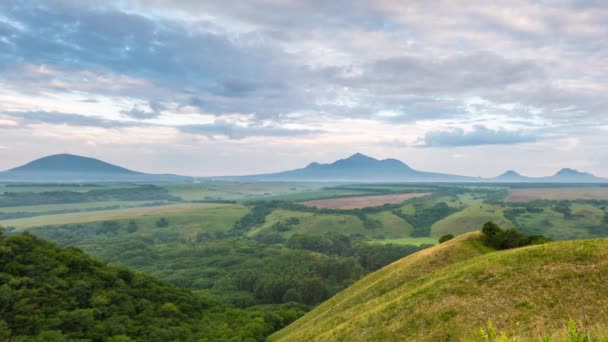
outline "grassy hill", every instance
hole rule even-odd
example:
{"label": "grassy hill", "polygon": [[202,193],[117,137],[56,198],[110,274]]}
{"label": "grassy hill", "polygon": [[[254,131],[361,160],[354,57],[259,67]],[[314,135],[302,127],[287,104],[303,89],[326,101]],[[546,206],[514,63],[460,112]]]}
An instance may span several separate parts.
{"label": "grassy hill", "polygon": [[[605,337],[606,328],[596,325],[608,321],[608,289],[605,285],[608,280],[608,239],[564,241],[503,251],[494,251],[480,243],[480,233],[474,232],[404,258],[369,275],[316,308],[297,321],[270,337],[270,341],[323,341],[327,340],[350,341],[414,341],[483,340],[479,329],[486,328],[489,319],[497,329],[518,340],[540,339],[546,336],[560,338],[584,329]],[[568,322],[572,319],[568,332]]]}

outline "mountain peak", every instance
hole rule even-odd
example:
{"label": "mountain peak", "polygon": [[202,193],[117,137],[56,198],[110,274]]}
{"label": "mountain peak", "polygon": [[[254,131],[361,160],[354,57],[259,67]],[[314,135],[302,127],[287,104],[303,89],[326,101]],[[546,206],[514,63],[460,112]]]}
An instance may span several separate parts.
{"label": "mountain peak", "polygon": [[498,177],[523,177],[519,173],[513,170],[508,170],[500,176]]}
{"label": "mountain peak", "polygon": [[554,175],[557,176],[585,176],[587,177],[592,176],[593,178],[593,175],[589,173],[581,172],[577,170],[569,168],[563,168]]}
{"label": "mountain peak", "polygon": [[11,172],[62,172],[77,173],[128,174],[136,174],[137,172],[130,170],[93,158],[65,153],[42,157],[16,168],[9,170]]}
{"label": "mountain peak", "polygon": [[345,159],[346,160],[350,160],[373,161],[377,161],[377,159],[370,157],[361,153],[358,152]]}

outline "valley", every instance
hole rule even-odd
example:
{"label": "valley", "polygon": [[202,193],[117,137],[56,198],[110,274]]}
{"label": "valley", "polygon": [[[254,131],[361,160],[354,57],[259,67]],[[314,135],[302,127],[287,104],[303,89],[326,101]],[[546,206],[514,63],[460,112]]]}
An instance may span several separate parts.
{"label": "valley", "polygon": [[[4,184],[0,193],[0,223],[9,237],[25,233],[57,243],[60,247],[76,247],[101,261],[142,272],[159,280],[221,304],[222,311],[263,314],[266,327],[253,339],[262,340],[303,315],[295,324],[273,335],[270,339],[310,340],[307,330],[321,339],[351,339],[358,327],[351,331],[326,313],[312,320],[319,331],[306,328],[308,321],[327,305],[343,307],[335,303],[357,289],[368,289],[366,283],[411,258],[419,260],[417,277],[432,279],[440,269],[430,269],[423,263],[435,263],[428,258],[460,240],[462,246],[448,253],[451,263],[467,262],[493,251],[476,243],[476,232],[488,221],[506,228],[515,227],[524,234],[541,235],[557,240],[587,239],[608,236],[608,201],[602,185],[479,183],[392,183],[248,182],[202,180],[188,183],[160,183]],[[376,333],[373,326],[363,328],[376,335],[361,335],[360,340],[377,339],[411,333],[402,331],[404,326],[417,326],[416,333],[441,339],[446,337],[433,330],[445,323],[428,323],[428,329],[412,321],[396,321]],[[464,304],[437,311],[427,304],[428,322],[436,322],[433,317],[447,315],[444,329],[456,329],[460,318],[452,319]],[[492,319],[504,329],[510,328],[511,321],[503,322],[494,317],[476,316],[466,310],[456,317],[470,317],[480,329],[487,319]],[[371,322],[367,315],[382,309],[353,306],[353,312],[369,312],[359,318]],[[415,289],[394,291],[384,287],[371,293],[409,293]],[[394,302],[381,295],[377,300],[381,308]],[[411,266],[399,266],[398,274],[412,273]],[[438,244],[448,235],[460,236],[452,242]],[[399,311],[422,310],[410,306],[394,309]],[[255,336],[246,328],[239,336]],[[344,307],[339,315],[349,315],[350,309]],[[463,330],[462,336],[472,337],[472,332]],[[566,323],[556,320],[558,330]],[[522,330],[521,334],[536,333]]]}

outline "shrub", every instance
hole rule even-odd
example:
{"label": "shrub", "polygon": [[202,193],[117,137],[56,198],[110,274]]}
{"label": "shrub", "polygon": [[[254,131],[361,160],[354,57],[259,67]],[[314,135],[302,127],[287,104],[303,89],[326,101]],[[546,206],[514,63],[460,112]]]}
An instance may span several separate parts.
{"label": "shrub", "polygon": [[169,224],[168,220],[166,218],[162,217],[156,221],[156,226],[159,227],[167,227]]}
{"label": "shrub", "polygon": [[499,250],[515,248],[530,245],[545,243],[551,241],[549,238],[539,235],[524,235],[515,228],[512,228],[504,230],[499,226],[493,222],[487,222],[482,228],[482,242],[488,246]]}
{"label": "shrub", "polygon": [[442,243],[450,240],[454,238],[454,235],[452,234],[445,234],[447,235],[443,235],[439,240],[439,243]]}

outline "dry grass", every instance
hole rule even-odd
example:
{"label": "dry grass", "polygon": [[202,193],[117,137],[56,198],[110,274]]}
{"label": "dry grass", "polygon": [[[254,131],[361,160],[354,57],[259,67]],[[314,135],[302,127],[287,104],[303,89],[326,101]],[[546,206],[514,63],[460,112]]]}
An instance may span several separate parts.
{"label": "dry grass", "polygon": [[575,200],[579,199],[584,200],[608,200],[608,188],[599,188],[541,188],[519,189],[513,189],[507,199],[508,202],[525,202],[544,199],[547,200]]}
{"label": "dry grass", "polygon": [[409,193],[405,194],[392,194],[388,195],[366,196],[350,197],[329,199],[305,201],[299,203],[306,206],[328,209],[353,209],[378,206],[386,204],[397,204],[409,199],[421,197],[429,195],[431,193]]}
{"label": "dry grass", "polygon": [[481,340],[479,331],[490,318],[499,330],[507,332],[511,336],[546,336],[562,331],[570,317],[579,322],[583,328],[593,328],[595,323],[608,321],[608,240],[567,241],[492,253],[478,242],[477,233],[470,233],[453,240],[405,258],[370,275],[321,305],[285,329],[271,336],[271,340],[290,341],[414,341]]}

